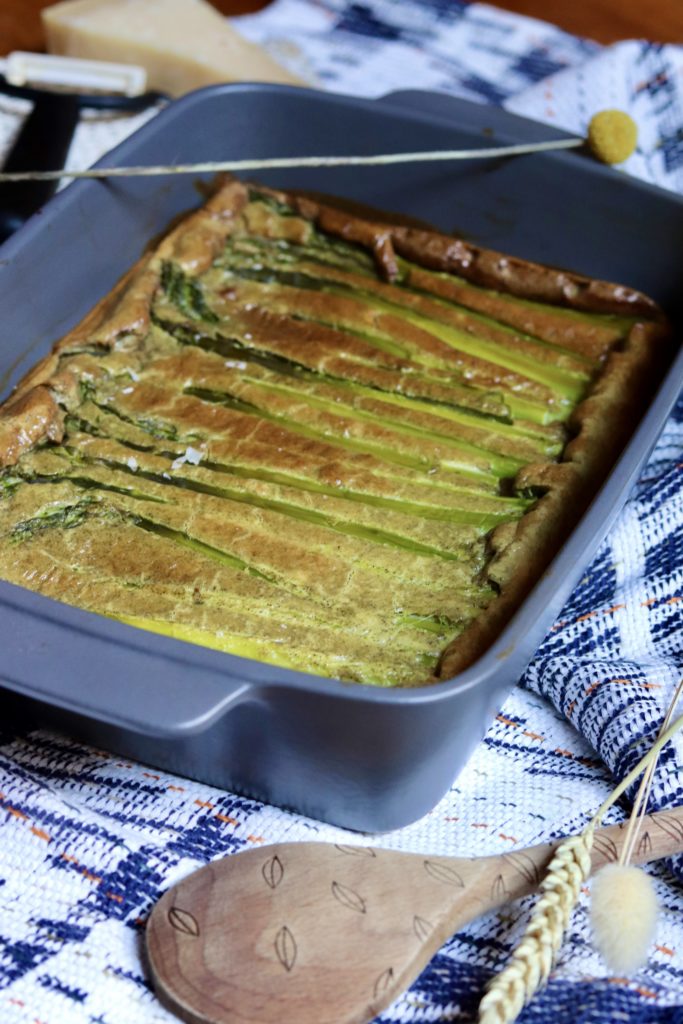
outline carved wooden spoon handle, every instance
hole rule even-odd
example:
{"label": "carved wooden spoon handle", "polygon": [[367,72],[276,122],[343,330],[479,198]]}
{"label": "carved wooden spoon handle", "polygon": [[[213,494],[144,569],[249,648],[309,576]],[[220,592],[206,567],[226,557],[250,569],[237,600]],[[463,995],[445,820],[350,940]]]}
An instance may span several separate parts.
{"label": "carved wooden spoon handle", "polygon": [[[491,908],[505,901],[518,898],[536,891],[551,858],[561,840],[554,842],[512,851],[497,858],[484,858],[476,865],[484,871],[486,862],[490,864],[496,859],[501,860],[500,879],[500,890],[505,896],[496,900],[491,898]],[[640,864],[683,852],[683,806],[647,815],[643,818],[639,841],[633,853],[632,862]],[[625,840],[627,822],[596,829],[591,857],[592,873],[606,864],[617,860]]]}
{"label": "carved wooden spoon handle", "polygon": [[[639,830],[640,837],[631,857],[632,862],[640,864],[683,852],[683,806],[646,815]],[[617,859],[625,840],[627,821],[619,824],[599,829],[595,834],[592,856],[593,871],[609,862]]]}

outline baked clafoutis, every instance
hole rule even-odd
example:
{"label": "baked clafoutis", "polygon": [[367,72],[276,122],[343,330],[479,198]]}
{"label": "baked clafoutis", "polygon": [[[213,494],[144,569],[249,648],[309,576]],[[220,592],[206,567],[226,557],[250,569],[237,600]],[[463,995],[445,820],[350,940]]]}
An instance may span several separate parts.
{"label": "baked clafoutis", "polygon": [[482,654],[540,574],[622,446],[668,343],[669,330],[659,307],[637,291],[511,258],[420,227],[357,215],[307,197],[225,179],[201,209],[183,219],[21,383],[0,411],[0,578],[135,626],[239,655],[333,678],[384,686],[412,686],[450,678]]}

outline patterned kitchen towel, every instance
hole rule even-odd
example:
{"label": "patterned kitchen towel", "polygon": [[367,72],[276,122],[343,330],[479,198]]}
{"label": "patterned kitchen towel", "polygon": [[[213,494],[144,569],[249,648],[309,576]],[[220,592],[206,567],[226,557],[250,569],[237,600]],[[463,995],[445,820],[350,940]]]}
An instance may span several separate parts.
{"label": "patterned kitchen towel", "polygon": [[[652,735],[683,668],[680,615],[683,593],[683,403],[679,403],[629,503],[526,672],[462,774],[437,808],[414,825],[378,839],[357,836],[245,798],[135,764],[56,735],[36,732],[0,739],[0,1021],[9,1024],[168,1024],[174,1020],[151,994],[140,949],[145,918],[161,891],[210,859],[281,840],[351,841],[440,854],[487,854],[578,830]],[[481,5],[441,0],[370,0],[366,4],[324,0],[278,0],[262,13],[235,21],[238,28],[326,88],[371,96],[404,87],[435,89],[498,104],[572,130],[583,130],[595,95],[633,111],[641,127],[641,149],[626,170],[681,191],[681,49],[629,42],[606,50],[541,23]],[[614,1021],[683,1021],[683,896],[674,875],[664,865],[650,868],[663,908],[647,968],[635,979],[611,978],[590,944],[585,890],[549,985],[522,1014],[521,1021],[592,1024]],[[381,1016],[383,1024],[471,1020],[485,981],[503,963],[522,927],[529,900],[473,922],[450,940],[408,992]],[[93,160],[139,123],[115,118],[82,125],[69,158],[71,166]],[[653,797],[659,806],[681,801],[681,743],[676,743],[662,760]],[[15,131],[21,112],[0,108],[0,145]]]}
{"label": "patterned kitchen towel", "polygon": [[604,48],[593,42],[576,38],[543,22],[481,4],[447,0],[372,0],[366,3],[349,3],[342,0],[277,0],[262,13],[236,19],[240,31],[268,48],[276,58],[324,89],[372,97],[405,87],[437,90],[481,102],[500,105],[516,113],[584,136],[592,113],[612,106],[630,112],[639,125],[639,149],[621,169],[645,180],[683,193],[683,47],[631,40]]}
{"label": "patterned kitchen towel", "polygon": [[620,168],[626,172],[660,186],[683,193],[683,47],[658,45],[645,42],[625,41],[604,50],[585,64],[564,68],[506,100],[505,107],[514,112],[585,136],[591,115],[602,109],[615,108],[629,111],[639,125],[639,141],[637,150]]}

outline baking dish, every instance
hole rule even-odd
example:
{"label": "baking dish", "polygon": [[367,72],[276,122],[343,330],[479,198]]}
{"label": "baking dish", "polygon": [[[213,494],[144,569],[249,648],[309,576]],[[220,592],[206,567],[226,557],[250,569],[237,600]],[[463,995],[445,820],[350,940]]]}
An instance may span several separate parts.
{"label": "baking dish", "polygon": [[[376,690],[280,669],[145,633],[51,601],[7,584],[0,585],[6,702],[10,713],[56,722],[69,731],[131,757],[352,828],[379,831],[403,825],[427,811],[445,791],[535,649],[624,500],[676,396],[681,377],[679,359],[611,475],[545,575],[490,650],[456,679],[418,690]],[[652,295],[675,318],[677,242],[683,216],[683,202],[573,153],[458,165],[407,165],[359,174],[357,170],[295,171],[262,176],[267,184],[323,191],[418,218],[491,247],[631,285]],[[137,164],[238,157],[406,149],[469,146],[493,136],[498,143],[548,137],[552,131],[495,110],[426,93],[399,93],[379,101],[362,101],[281,86],[225,86],[202,90],[174,104],[106,158],[107,162]],[[180,178],[77,182],[62,193],[3,248],[0,290],[5,302],[0,370],[7,388],[113,284],[174,215],[198,203],[193,180]]]}

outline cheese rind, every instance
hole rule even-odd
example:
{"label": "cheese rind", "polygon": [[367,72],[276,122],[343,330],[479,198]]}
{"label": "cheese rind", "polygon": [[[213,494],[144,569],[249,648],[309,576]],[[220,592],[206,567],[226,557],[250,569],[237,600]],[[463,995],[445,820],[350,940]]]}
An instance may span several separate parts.
{"label": "cheese rind", "polygon": [[101,0],[65,0],[41,12],[50,53],[90,59],[109,60],[142,65],[147,71],[150,88],[176,96],[206,85],[232,81],[262,81],[301,85],[305,83],[275,62],[264,50],[240,36],[224,18],[204,0]]}

